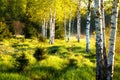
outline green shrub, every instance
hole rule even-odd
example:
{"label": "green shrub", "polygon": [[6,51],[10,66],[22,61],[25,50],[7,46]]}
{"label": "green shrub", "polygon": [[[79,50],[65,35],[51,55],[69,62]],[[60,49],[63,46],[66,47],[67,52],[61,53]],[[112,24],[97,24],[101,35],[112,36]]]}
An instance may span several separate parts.
{"label": "green shrub", "polygon": [[37,59],[35,60],[39,61],[45,58],[45,48],[41,47],[39,49],[38,47],[35,51],[34,55],[33,56]]}
{"label": "green shrub", "polygon": [[38,37],[38,41],[41,42],[45,42],[46,40],[45,36],[44,38],[42,34],[39,34]]}
{"label": "green shrub", "polygon": [[48,48],[48,53],[51,54],[55,54],[58,50],[60,46],[53,46]]}
{"label": "green shrub", "polygon": [[24,71],[25,71],[25,70],[29,63],[29,61],[26,56],[25,53],[23,53],[21,54],[17,56],[16,55],[14,66],[15,67],[17,72],[21,71],[19,72]]}
{"label": "green shrub", "polygon": [[9,29],[8,27],[5,23],[1,22],[0,23],[0,41],[1,41],[5,38],[7,38],[11,36],[11,32],[10,34]]}
{"label": "green shrub", "polygon": [[25,38],[32,38],[37,37],[37,29],[31,25],[30,24],[25,26],[28,26],[23,29],[23,33],[25,36]]}
{"label": "green shrub", "polygon": [[71,66],[77,66],[78,61],[76,59],[72,58],[68,60],[70,61],[69,62],[68,65]]}

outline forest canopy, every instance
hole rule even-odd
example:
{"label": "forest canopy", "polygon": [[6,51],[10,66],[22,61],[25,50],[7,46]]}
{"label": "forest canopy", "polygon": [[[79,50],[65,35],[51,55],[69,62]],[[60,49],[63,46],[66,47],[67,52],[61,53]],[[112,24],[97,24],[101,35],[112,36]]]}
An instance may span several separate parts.
{"label": "forest canopy", "polygon": [[[71,23],[74,28],[70,30],[73,30],[73,34],[76,34],[77,18],[77,12],[78,4],[79,0],[0,0],[0,17],[1,27],[3,26],[7,28],[6,30],[2,29],[0,31],[2,34],[10,36],[11,35],[15,35],[16,33],[16,29],[20,29],[23,30],[16,34],[22,34],[26,36],[28,38],[35,37],[42,32],[42,26],[44,19],[45,19],[48,25],[48,29],[49,31],[50,9],[51,7],[51,11],[53,15],[55,11],[56,13],[56,19],[55,17],[56,22],[55,23],[56,27],[55,33],[56,31],[56,38],[63,38],[64,34],[64,11],[66,12],[66,16],[67,28],[69,24],[68,23],[70,16],[70,10],[71,12]],[[84,0],[82,0],[80,1],[80,5],[81,23],[81,30],[83,34],[85,31],[86,17],[88,1]],[[110,24],[110,20],[111,8],[112,2],[109,0],[110,1],[105,1],[104,6],[105,4],[105,9],[106,15],[105,13],[106,19],[106,26],[109,26]],[[91,31],[92,33],[95,29],[94,22],[94,13],[93,8],[94,10],[93,4],[92,6],[91,27]],[[20,24],[18,24],[20,28],[15,28],[15,25],[17,21],[20,21]],[[20,25],[24,25],[24,27],[22,26]],[[5,32],[6,34],[4,34]],[[7,33],[6,32],[7,30]],[[48,34],[49,36],[49,33]]]}

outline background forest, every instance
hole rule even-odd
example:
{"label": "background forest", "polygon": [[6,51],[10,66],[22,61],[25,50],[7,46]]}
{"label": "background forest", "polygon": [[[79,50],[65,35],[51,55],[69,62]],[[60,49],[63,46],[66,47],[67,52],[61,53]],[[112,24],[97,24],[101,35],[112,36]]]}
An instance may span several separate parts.
{"label": "background forest", "polygon": [[[95,44],[96,30],[95,23],[94,0],[0,0],[0,80],[95,80],[96,72],[96,57]],[[111,22],[112,8],[112,0],[105,0],[104,2],[105,16],[105,26],[106,44],[107,54],[108,52],[109,41],[110,35]],[[120,43],[120,16],[120,5],[119,8],[118,25],[117,32],[115,53],[115,70],[113,80],[120,80],[120,72],[119,74],[120,68]],[[91,5],[90,9],[91,13],[90,19],[91,17],[90,24],[90,51],[88,54],[86,51],[86,30],[87,16],[89,1],[91,1]],[[78,36],[78,25],[80,25],[80,30]],[[53,30],[52,35],[51,33],[52,28]],[[55,27],[51,28],[51,25]],[[78,22],[78,18],[79,20],[81,22]],[[49,41],[53,40],[53,42]],[[78,40],[76,39],[79,38]]]}
{"label": "background forest", "polygon": [[[66,19],[67,29],[69,24],[69,19],[70,9],[71,11],[71,24],[72,28],[71,30],[71,34],[76,34],[77,20],[77,8],[78,4],[77,0],[71,0],[73,1],[67,0],[49,0],[51,1],[47,0],[0,0],[0,22],[1,28],[0,32],[1,32],[0,36],[5,38],[10,37],[13,35],[21,35],[19,34],[25,35],[26,38],[30,38],[37,37],[39,33],[40,35],[42,32],[42,25],[45,18],[46,25],[47,23],[48,25],[48,31],[49,31],[50,9],[50,5],[52,8],[52,13],[54,13],[55,11],[54,11],[56,8],[56,12],[55,32],[56,33],[55,38],[63,38],[64,36],[64,10],[66,10]],[[81,2],[80,8],[81,20],[81,30],[82,34],[85,34],[86,19],[87,13],[86,15],[88,2],[84,0],[82,1]],[[109,28],[110,24],[110,18],[112,2],[110,1],[106,1],[105,4],[105,11],[106,27]],[[92,13],[91,18],[91,31],[90,29],[91,35],[95,29],[94,18],[94,9],[92,5],[91,10]],[[118,33],[119,31],[119,25],[118,27]],[[49,36],[49,32],[47,33]],[[72,9],[71,7],[72,5]]]}

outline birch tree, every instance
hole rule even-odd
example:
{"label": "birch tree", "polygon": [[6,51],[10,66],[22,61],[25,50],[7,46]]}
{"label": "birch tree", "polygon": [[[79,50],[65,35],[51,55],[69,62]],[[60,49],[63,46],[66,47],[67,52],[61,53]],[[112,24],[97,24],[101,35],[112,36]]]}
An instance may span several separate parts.
{"label": "birch tree", "polygon": [[67,36],[66,27],[66,11],[65,2],[64,4],[64,33],[65,41]]}
{"label": "birch tree", "polygon": [[80,24],[81,26],[80,21],[81,21],[80,18],[80,0],[79,0],[78,4],[77,17],[77,38],[79,43],[80,41]]}
{"label": "birch tree", "polygon": [[103,37],[103,54],[104,64],[103,68],[104,74],[103,75],[104,79],[106,79],[107,71],[106,73],[107,67],[107,62],[106,49],[106,43],[105,30],[105,17],[104,4],[104,0],[101,0],[101,9],[102,19],[102,23]]}
{"label": "birch tree", "polygon": [[71,33],[74,34],[74,23],[75,19],[73,19],[72,22],[72,28]]}
{"label": "birch tree", "polygon": [[107,73],[107,80],[112,80],[113,76],[114,68],[114,64],[115,50],[115,46],[116,36],[117,26],[118,22],[117,24],[118,20],[118,12],[119,0],[113,0],[112,12],[111,21],[111,29],[110,40],[109,38],[110,41],[108,55],[108,59],[107,70],[108,68]]}
{"label": "birch tree", "polygon": [[45,36],[45,21],[46,23],[45,19],[45,17],[42,23],[42,34],[44,38]]}
{"label": "birch tree", "polygon": [[[55,24],[56,12],[56,8],[54,6],[54,13],[53,15],[52,8],[52,2],[51,0],[50,9],[50,44],[53,44],[54,43],[55,33]],[[56,1],[55,0],[55,2],[56,2]]]}
{"label": "birch tree", "polygon": [[95,20],[96,34],[96,53],[97,63],[96,67],[97,65],[96,70],[96,80],[103,80],[103,69],[102,69],[104,64],[103,57],[103,38],[102,25],[102,21],[101,8],[101,0],[94,0],[95,14]]}
{"label": "birch tree", "polygon": [[54,43],[55,35],[55,23],[56,13],[56,9],[54,12],[52,25],[52,45]]}
{"label": "birch tree", "polygon": [[91,15],[91,0],[88,0],[88,5],[87,14],[86,27],[86,52],[89,53],[90,51],[90,23],[91,17],[90,19]]}
{"label": "birch tree", "polygon": [[67,42],[71,41],[70,40],[71,27],[71,19],[72,9],[72,5],[70,5],[70,9],[69,18],[69,22],[68,33],[68,37]]}
{"label": "birch tree", "polygon": [[48,32],[47,34],[48,25],[48,22],[46,20],[45,27],[45,36],[47,39],[48,34],[47,36]]}
{"label": "birch tree", "polygon": [[52,22],[53,24],[52,13],[52,6],[50,6],[50,38],[49,43],[52,44],[53,44],[52,41],[52,31],[53,26]]}

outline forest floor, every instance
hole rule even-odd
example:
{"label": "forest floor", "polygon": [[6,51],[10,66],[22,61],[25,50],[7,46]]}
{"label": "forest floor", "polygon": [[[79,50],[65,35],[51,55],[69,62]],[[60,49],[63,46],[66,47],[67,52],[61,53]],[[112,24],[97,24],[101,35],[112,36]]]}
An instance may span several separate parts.
{"label": "forest floor", "polygon": [[[69,43],[64,40],[55,40],[55,43],[52,45],[49,44],[48,41],[47,41],[43,43],[37,41],[37,39],[24,39],[26,40],[18,39],[12,39],[14,38],[10,39],[4,40],[0,42],[0,80],[95,80],[96,74],[96,63],[95,44],[95,39],[91,39],[91,51],[88,55],[85,50],[85,38],[81,39],[79,43],[78,43],[76,38],[72,38]],[[18,64],[16,63],[15,65],[16,57],[15,59],[16,54],[18,57],[21,53],[25,53],[26,56],[29,61],[29,63],[26,67],[24,71],[18,71],[14,70],[17,68],[14,66]],[[120,54],[118,53],[116,53],[115,58],[115,66],[114,79],[112,80],[120,80],[120,58]],[[36,48],[38,48],[39,47],[44,47],[45,51],[45,55],[44,59],[40,60],[41,61],[36,61],[35,57],[33,56],[35,52]]]}

